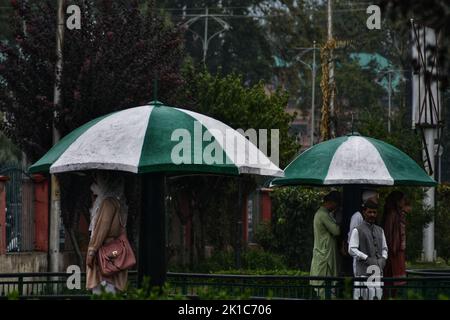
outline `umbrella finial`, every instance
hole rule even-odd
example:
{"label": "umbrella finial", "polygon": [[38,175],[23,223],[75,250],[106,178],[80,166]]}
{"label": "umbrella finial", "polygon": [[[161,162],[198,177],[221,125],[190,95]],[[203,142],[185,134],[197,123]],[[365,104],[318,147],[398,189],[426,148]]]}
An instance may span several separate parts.
{"label": "umbrella finial", "polygon": [[351,116],[352,117],[351,124],[351,132],[353,136],[354,130],[354,114],[352,111]]}
{"label": "umbrella finial", "polygon": [[153,81],[153,101],[158,101],[157,96],[158,82],[157,77],[157,73],[155,73],[155,77]]}
{"label": "umbrella finial", "polygon": [[153,101],[148,102],[148,105],[155,106],[155,107],[164,105],[164,103],[160,101],[156,100],[151,100]]}
{"label": "umbrella finial", "polygon": [[155,106],[159,106],[163,105],[163,103],[157,99],[158,81],[158,74],[159,73],[155,72],[155,76],[153,80],[153,100],[148,103],[150,105]]}

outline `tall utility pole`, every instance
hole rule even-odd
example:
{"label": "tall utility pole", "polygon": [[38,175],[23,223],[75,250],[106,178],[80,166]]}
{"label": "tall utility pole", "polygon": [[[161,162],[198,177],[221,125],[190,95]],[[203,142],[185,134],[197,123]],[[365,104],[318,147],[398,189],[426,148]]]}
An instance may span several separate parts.
{"label": "tall utility pole", "polygon": [[[220,15],[209,14],[209,10],[206,6],[204,14],[197,15],[187,14],[183,13],[183,17],[192,17],[187,21],[183,25],[187,27],[187,28],[200,19],[204,18],[204,32],[203,37],[196,32],[190,29],[187,29],[200,38],[202,42],[203,54],[203,63],[206,64],[206,60],[209,43],[214,37],[230,29],[230,25],[224,20],[219,17]],[[208,37],[208,26],[209,18],[210,18],[217,22],[222,28],[222,29]]]}
{"label": "tall utility pole", "polygon": [[[436,52],[438,52],[438,34],[434,29],[418,25],[411,20],[413,44],[412,53],[413,61],[417,62],[413,74],[412,80],[413,96],[412,110],[413,120],[413,127],[418,129],[422,132],[423,146],[423,156],[425,164],[425,168],[431,177],[435,178],[435,170],[436,144],[440,145],[440,133],[443,123],[441,120],[441,96],[439,88],[439,82],[437,78],[439,65]],[[422,259],[427,262],[435,261],[436,257],[435,246],[435,233],[434,216],[432,221],[425,226],[423,232],[423,254]],[[435,187],[427,188],[426,195],[423,201],[424,208],[433,209],[435,205]]]}
{"label": "tall utility pole", "polygon": [[[58,179],[55,175],[51,175],[51,201],[49,225],[49,259],[50,257],[49,266],[50,272],[59,272],[59,262],[60,218],[60,191]],[[64,21],[64,0],[58,0],[57,24],[56,33],[56,58],[55,73],[54,96],[53,102],[55,107],[61,103],[61,92],[60,85],[62,76],[63,62]],[[60,134],[55,125],[55,121],[57,116],[57,111],[54,109],[53,130],[53,144],[56,144],[60,139]]]}
{"label": "tall utility pole", "polygon": [[[335,122],[335,110],[334,101],[335,97],[334,84],[334,62],[333,51],[334,50],[330,49],[329,75],[330,98],[330,104],[329,102],[330,110],[330,127],[331,137],[335,137],[336,133]],[[327,12],[328,20],[327,18],[328,24],[328,37],[327,35],[328,42],[331,42],[333,38],[332,25],[332,0],[328,0]]]}
{"label": "tall utility pole", "polygon": [[391,130],[391,105],[392,87],[392,74],[390,70],[388,73],[388,131],[390,134]]}
{"label": "tall utility pole", "polygon": [[311,140],[310,145],[312,146],[314,145],[314,141],[315,121],[315,87],[316,67],[316,41],[314,41],[313,44],[313,54],[312,75],[312,86],[311,107],[311,129],[310,138]]}
{"label": "tall utility pole", "polygon": [[208,48],[208,17],[209,11],[207,7],[205,9],[205,18],[204,33],[204,37],[205,41],[203,41],[203,63],[207,62],[206,61],[206,57]]}

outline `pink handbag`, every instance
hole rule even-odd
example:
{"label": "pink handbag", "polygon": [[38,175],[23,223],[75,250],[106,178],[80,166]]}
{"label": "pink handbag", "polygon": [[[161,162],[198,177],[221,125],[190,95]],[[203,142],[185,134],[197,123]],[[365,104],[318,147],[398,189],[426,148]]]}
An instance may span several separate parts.
{"label": "pink handbag", "polygon": [[115,239],[101,246],[98,251],[98,263],[100,268],[100,272],[105,276],[111,276],[121,271],[129,269],[133,267],[136,263],[136,259],[133,251],[126,235],[125,227],[122,223],[120,219],[120,213],[119,215],[119,222],[122,227],[123,231],[121,235]]}
{"label": "pink handbag", "polygon": [[98,260],[101,273],[105,276],[111,276],[121,271],[129,269],[136,264],[136,259],[133,251],[125,233],[122,233],[119,237],[104,245],[99,248],[98,255]]}

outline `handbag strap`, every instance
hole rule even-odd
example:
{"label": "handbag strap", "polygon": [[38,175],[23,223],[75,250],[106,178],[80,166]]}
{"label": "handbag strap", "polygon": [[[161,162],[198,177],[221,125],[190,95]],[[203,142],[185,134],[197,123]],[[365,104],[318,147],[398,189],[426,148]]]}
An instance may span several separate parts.
{"label": "handbag strap", "polygon": [[119,223],[122,229],[122,233],[126,233],[126,225],[122,223],[121,214],[121,207],[120,202],[117,198],[113,197],[110,198],[114,199],[117,202],[119,209],[116,213],[118,215]]}

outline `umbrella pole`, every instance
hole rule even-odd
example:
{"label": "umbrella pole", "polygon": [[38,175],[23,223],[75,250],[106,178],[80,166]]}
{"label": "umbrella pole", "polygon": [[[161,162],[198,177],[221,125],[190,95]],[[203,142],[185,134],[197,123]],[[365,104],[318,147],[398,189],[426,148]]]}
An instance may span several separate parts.
{"label": "umbrella pole", "polygon": [[[350,225],[350,221],[353,214],[361,209],[361,201],[362,185],[343,185],[343,192],[341,232],[341,241],[347,240]],[[344,275],[353,276],[353,258],[344,255],[341,266],[341,271]]]}
{"label": "umbrella pole", "polygon": [[241,269],[242,263],[241,259],[242,251],[243,226],[242,215],[243,208],[242,205],[242,177],[240,176],[236,179],[238,179],[238,199],[237,204],[236,227],[236,231],[235,258],[235,265],[236,269]]}
{"label": "umbrella pole", "polygon": [[163,286],[166,279],[167,268],[166,257],[166,233],[165,210],[165,175],[160,173],[154,174],[144,174],[142,184],[142,205],[141,222],[139,236],[138,278],[138,283],[141,287],[145,276],[150,278],[150,287]]}

